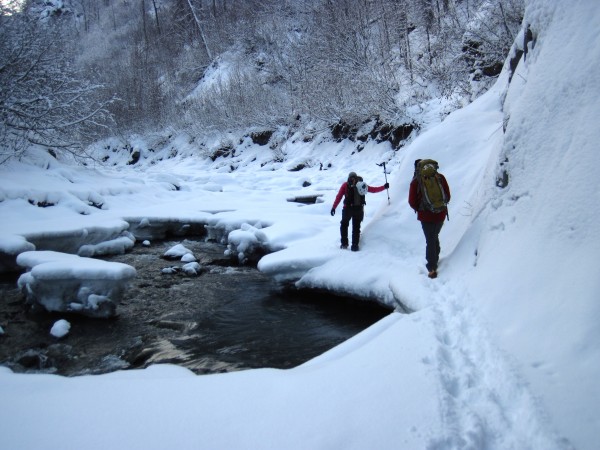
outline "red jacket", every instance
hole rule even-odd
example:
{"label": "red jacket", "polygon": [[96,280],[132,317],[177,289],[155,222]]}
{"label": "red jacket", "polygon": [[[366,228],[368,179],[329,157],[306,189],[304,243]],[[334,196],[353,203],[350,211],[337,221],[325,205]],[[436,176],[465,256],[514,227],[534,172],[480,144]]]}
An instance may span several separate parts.
{"label": "red jacket", "polygon": [[[417,179],[413,177],[410,186],[408,201],[412,209],[416,211],[418,220],[424,222],[432,222],[436,223],[443,222],[447,215],[446,210],[436,213],[425,210],[419,210],[419,206],[421,202],[421,195]],[[442,186],[445,192],[449,203],[451,196],[448,184],[445,178],[442,174],[437,174],[441,177]]]}
{"label": "red jacket", "polygon": [[[336,209],[339,204],[344,196],[346,195],[347,186],[348,182],[344,182],[341,186],[337,194],[333,204],[333,209]],[[383,191],[385,189],[385,185],[380,186],[376,187],[368,186],[367,184],[367,189],[369,193],[375,193]]]}

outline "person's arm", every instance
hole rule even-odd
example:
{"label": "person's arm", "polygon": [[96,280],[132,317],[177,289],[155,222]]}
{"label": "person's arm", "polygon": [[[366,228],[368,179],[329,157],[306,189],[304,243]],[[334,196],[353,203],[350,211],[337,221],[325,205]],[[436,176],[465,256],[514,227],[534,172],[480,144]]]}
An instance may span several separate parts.
{"label": "person's arm", "polygon": [[418,183],[415,177],[411,182],[409,192],[408,202],[411,207],[415,212],[418,211],[419,206]]}
{"label": "person's arm", "polygon": [[337,194],[332,207],[332,210],[335,210],[341,201],[346,191],[347,182],[344,182],[341,186]]}
{"label": "person's arm", "polygon": [[382,191],[389,187],[389,183],[387,183],[381,186],[367,186],[367,189],[369,193],[377,193]]}
{"label": "person's arm", "polygon": [[451,195],[449,186],[444,176],[440,174],[441,176],[442,186],[446,193],[447,199],[447,203],[449,203],[451,198]]}

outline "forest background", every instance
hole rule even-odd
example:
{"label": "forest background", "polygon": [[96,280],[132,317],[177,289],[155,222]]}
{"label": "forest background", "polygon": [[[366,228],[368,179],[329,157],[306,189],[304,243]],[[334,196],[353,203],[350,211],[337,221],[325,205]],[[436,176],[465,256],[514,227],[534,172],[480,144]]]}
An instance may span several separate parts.
{"label": "forest background", "polygon": [[200,140],[215,134],[303,128],[314,133],[328,129],[348,133],[370,120],[382,126],[406,125],[406,135],[419,126],[414,109],[436,98],[450,99],[446,114],[471,102],[493,84],[521,26],[524,4],[519,0],[62,0],[0,1],[0,162],[22,154],[30,144],[41,144],[56,152],[66,150],[81,156],[88,145],[102,138],[154,132],[174,134],[183,132]]}

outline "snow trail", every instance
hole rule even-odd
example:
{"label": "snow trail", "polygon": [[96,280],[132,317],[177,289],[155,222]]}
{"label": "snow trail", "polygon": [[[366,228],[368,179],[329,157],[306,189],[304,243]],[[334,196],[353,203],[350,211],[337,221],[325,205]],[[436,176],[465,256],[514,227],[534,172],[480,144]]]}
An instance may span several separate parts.
{"label": "snow trail", "polygon": [[519,377],[511,365],[509,357],[494,345],[473,305],[476,300],[464,292],[457,293],[445,275],[441,274],[438,279],[424,281],[431,295],[437,346],[433,363],[438,373],[440,392],[439,397],[444,433],[430,442],[428,449],[467,449],[478,450],[487,448],[510,449],[536,448],[553,449],[565,449],[571,446],[556,437],[549,427],[538,403],[529,390],[525,381]]}

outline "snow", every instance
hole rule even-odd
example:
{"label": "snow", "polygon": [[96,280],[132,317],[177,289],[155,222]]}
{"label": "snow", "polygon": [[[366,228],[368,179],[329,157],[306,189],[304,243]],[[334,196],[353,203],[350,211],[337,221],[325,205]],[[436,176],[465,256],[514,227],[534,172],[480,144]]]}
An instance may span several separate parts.
{"label": "snow", "polygon": [[0,238],[0,247],[3,252],[14,255],[17,255],[22,252],[35,249],[35,246],[27,241],[23,236],[17,235],[5,235]]}
{"label": "snow", "polygon": [[[525,19],[537,38],[509,83],[505,71],[493,89],[467,107],[424,127],[425,131],[398,152],[369,141],[360,153],[352,142],[286,142],[284,162],[268,162],[267,149],[248,144],[234,157],[216,159],[176,158],[141,167],[116,165],[115,169],[70,167],[40,154],[33,163],[13,162],[0,168],[0,250],[13,254],[68,240],[75,255],[82,245],[99,245],[130,233],[137,239],[159,239],[166,229],[206,225],[210,236],[228,244],[228,251],[242,259],[258,245],[271,252],[259,260],[258,269],[278,279],[297,280],[298,286],[330,289],[378,299],[398,310],[350,340],[296,368],[288,370],[263,369],[197,377],[184,368],[166,365],[102,375],[67,378],[51,375],[15,374],[0,366],[0,433],[7,448],[64,448],[67,441],[70,448],[243,448],[280,449],[333,448],[532,449],[595,449],[600,421],[599,291],[598,256],[600,249],[594,204],[600,190],[600,181],[594,172],[600,163],[599,101],[600,11],[594,0],[578,0],[559,10],[551,0],[528,0]],[[421,228],[406,201],[415,158],[436,158],[453,191],[449,218],[441,232],[442,257],[438,279],[428,280],[424,267],[424,241]],[[382,161],[387,162],[390,204],[385,193],[368,194],[360,253],[339,250],[339,217],[328,214],[337,190],[349,171],[357,171],[369,185],[383,185]],[[287,199],[319,193],[323,201],[304,206]],[[422,117],[439,117],[444,103],[430,103]],[[503,190],[495,185],[505,169],[510,181]],[[53,202],[55,206],[37,207],[28,201]],[[61,273],[70,271],[67,258],[61,261]],[[1,323],[6,333],[19,324]],[[288,170],[307,161],[306,170]]]}
{"label": "snow", "polygon": [[17,258],[18,264],[26,268],[30,269],[30,273],[37,278],[46,280],[79,278],[84,279],[106,279],[119,280],[132,278],[135,274],[135,269],[125,264],[104,261],[51,251],[28,251],[20,254]]}
{"label": "snow", "polygon": [[9,235],[0,236],[0,255],[3,254],[7,257],[0,257],[0,272],[5,272],[17,270],[18,267],[15,263],[14,258],[19,254],[26,251],[35,250],[35,245],[29,242],[21,235]]}
{"label": "snow", "polygon": [[47,251],[27,251],[18,255],[16,259],[17,264],[28,270],[19,277],[17,284],[25,296],[27,303],[42,306],[46,311],[63,312],[73,312],[94,317],[113,317],[116,312],[116,306],[120,301],[129,281],[137,275],[134,268],[125,264],[82,257],[75,255],[46,250]]}
{"label": "snow", "polygon": [[107,241],[92,245],[83,245],[79,248],[78,255],[88,257],[104,255],[124,254],[127,251],[133,249],[135,242],[135,237],[134,237],[128,233],[126,235]]}
{"label": "snow", "polygon": [[195,262],[191,262],[184,264],[182,267],[183,272],[191,276],[199,275],[200,274],[202,269],[199,263]]}
{"label": "snow", "polygon": [[183,259],[186,255],[193,255],[191,251],[183,245],[181,244],[177,244],[179,245],[174,246],[168,250],[164,253],[164,257],[169,258],[175,259],[179,258]]}
{"label": "snow", "polygon": [[50,331],[51,335],[57,338],[63,338],[69,333],[71,326],[69,322],[63,319],[60,319],[54,323]]}

